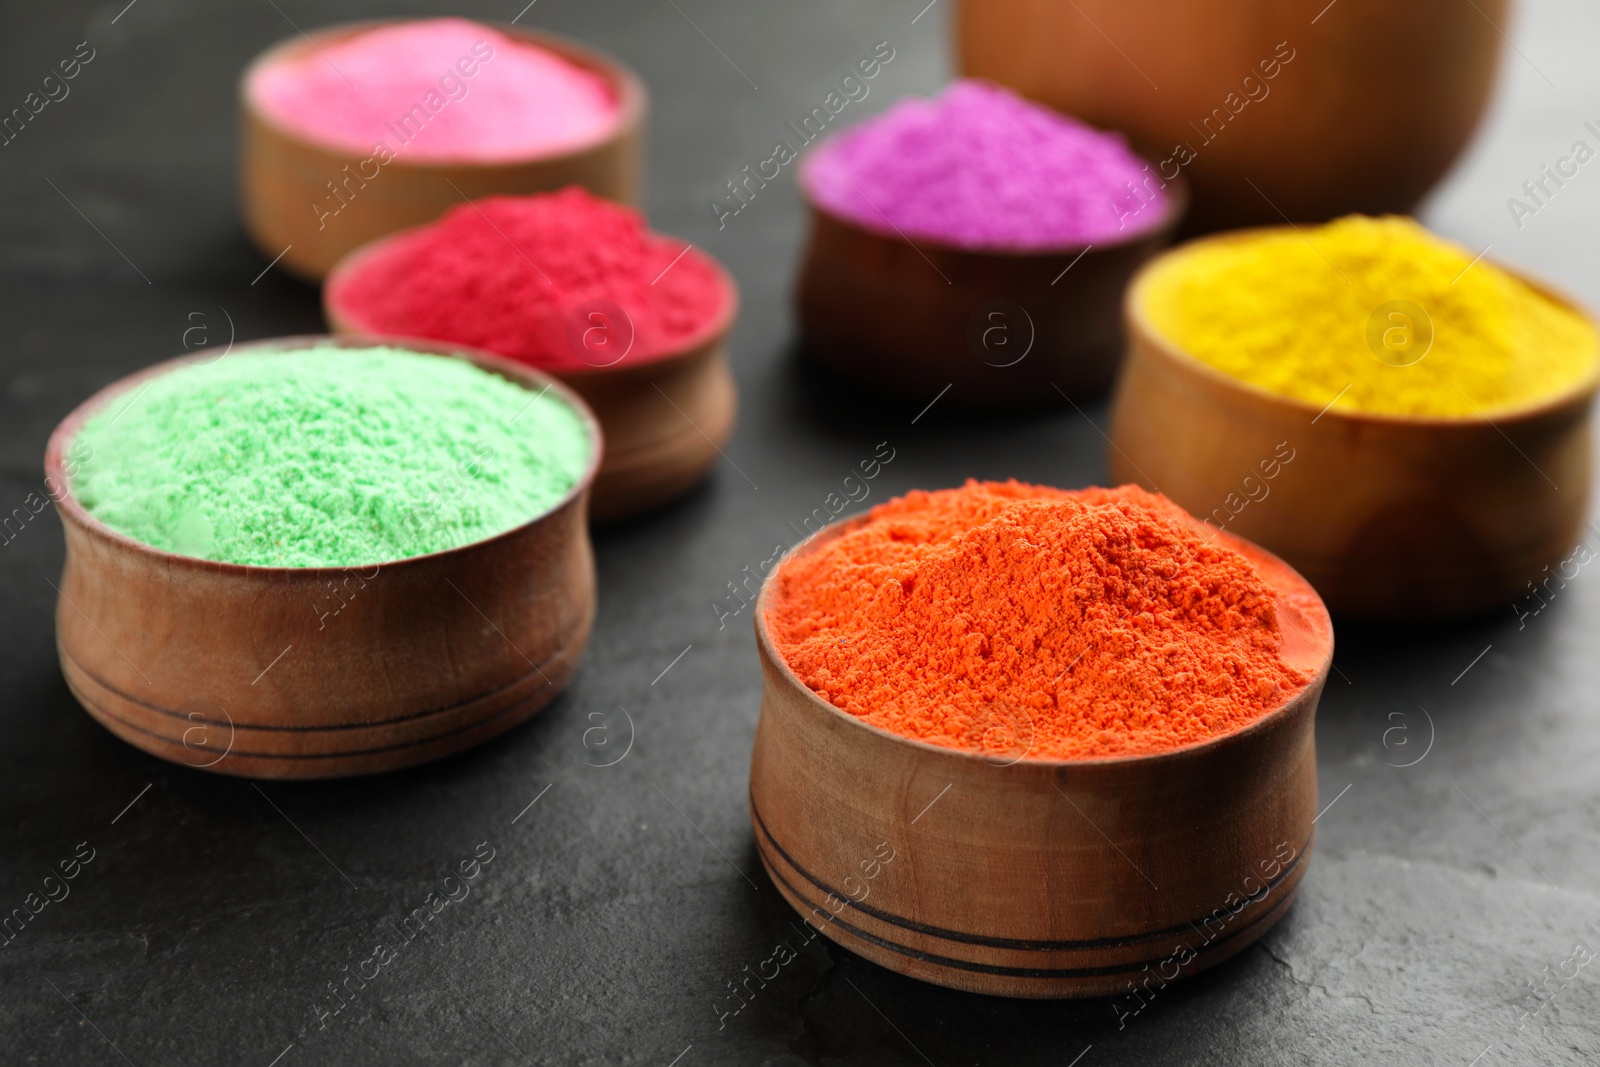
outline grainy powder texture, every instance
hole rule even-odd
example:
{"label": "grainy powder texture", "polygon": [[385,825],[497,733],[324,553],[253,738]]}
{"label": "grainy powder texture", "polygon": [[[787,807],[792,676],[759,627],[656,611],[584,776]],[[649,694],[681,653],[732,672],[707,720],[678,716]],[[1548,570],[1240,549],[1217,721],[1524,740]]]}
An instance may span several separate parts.
{"label": "grainy powder texture", "polygon": [[[349,312],[363,328],[389,334],[444,340],[477,346],[547,370],[564,371],[642,362],[673,353],[705,332],[728,308],[734,296],[715,263],[682,240],[650,233],[640,213],[574,187],[553,194],[523,197],[494,197],[454,208],[435,223],[394,240],[330,287],[329,302]],[[621,320],[600,302],[622,309]]]}
{"label": "grainy powder texture", "polygon": [[487,26],[456,18],[410,21],[369,30],[260,70],[249,87],[255,101],[270,118],[307,138],[367,156],[379,145],[405,161],[505,162],[566,152],[601,141],[616,125],[617,104],[605,78],[543,48],[512,39]]}
{"label": "grainy powder texture", "polygon": [[1127,148],[1120,135],[1105,133],[983,81],[959,81],[932,100],[909,99],[825,142],[803,161],[800,181],[817,204],[867,229],[967,247],[1007,249],[1059,248],[1131,238],[1160,224],[1167,199],[1160,178]]}
{"label": "grainy powder texture", "polygon": [[[1175,251],[1152,268],[1143,289],[1143,305],[1153,325],[1182,349],[1224,373],[1315,407],[1416,416],[1475,418],[1552,399],[1594,378],[1600,359],[1600,339],[1589,320],[1556,303],[1474,253],[1439,238],[1408,218],[1350,216],[1325,225],[1204,242]],[[1421,310],[1400,309],[1401,318],[1390,318],[1384,307],[1402,300]],[[1411,350],[1387,352],[1382,340],[1387,334]],[[1432,345],[1421,344],[1427,324],[1431,324]]]}
{"label": "grainy powder texture", "polygon": [[874,508],[865,525],[781,566],[765,621],[780,653],[803,682],[839,708],[883,729],[948,747],[1017,758],[1083,758],[1160,752],[1237,730],[1280,705],[1311,682],[1311,674],[1281,656],[1280,597],[1245,556],[1219,542],[1209,542],[1193,519],[1164,498],[1133,487],[1065,491],[1025,484],[969,482],[962,489],[912,493]]}
{"label": "grainy powder texture", "polygon": [[163,374],[87,419],[76,439],[92,457],[82,464],[71,488],[90,513],[121,533],[161,549],[212,560],[263,566],[352,566],[390,561],[464,545],[519,525],[553,506],[575,485],[588,463],[591,446],[579,416],[566,402],[549,393],[541,395],[463,361],[384,348],[344,349],[325,347],[275,354],[241,354]]}

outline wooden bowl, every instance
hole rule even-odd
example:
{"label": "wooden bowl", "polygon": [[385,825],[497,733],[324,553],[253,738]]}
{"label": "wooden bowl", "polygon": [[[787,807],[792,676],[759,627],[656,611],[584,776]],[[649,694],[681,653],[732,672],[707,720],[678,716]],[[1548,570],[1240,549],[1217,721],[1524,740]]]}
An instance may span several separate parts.
{"label": "wooden bowl", "polygon": [[[457,356],[533,389],[550,389],[582,416],[594,450],[580,482],[552,509],[511,530],[461,547],[372,566],[292,568],[219,563],[167,552],[118,533],[88,513],[72,493],[63,459],[87,416],[186,362],[169,360],[111,384],[80,405],[54,430],[46,450],[45,470],[57,486],[67,550],[57,609],[57,641],[64,678],[81,704],[110,731],[142,750],[176,763],[233,775],[262,778],[329,778],[383,771],[428,761],[471,747],[517,725],[549,702],[571,678],[585,645],[595,613],[594,568],[584,509],[602,444],[598,428],[580,399],[547,377],[491,356],[450,346],[413,344],[414,350]],[[330,343],[326,337],[296,337],[236,346],[233,352],[270,353]],[[353,348],[359,340],[332,341]]]}
{"label": "wooden bowl", "polygon": [[[706,259],[716,265],[728,292],[724,311],[678,351],[666,356],[569,371],[551,373],[589,403],[605,434],[605,454],[593,487],[588,511],[595,522],[615,521],[649,512],[682,495],[706,477],[733,433],[737,410],[737,391],[726,357],[726,341],[738,313],[738,290],[731,276],[707,253]],[[385,331],[340,304],[341,287],[400,233],[352,252],[331,271],[323,290],[324,312],[330,330],[337,335],[381,336]]]}
{"label": "wooden bowl", "polygon": [[1061,392],[1075,398],[1102,394],[1113,381],[1124,344],[1118,307],[1121,291],[1141,264],[1167,244],[1185,208],[1188,196],[1182,180],[1166,184],[1165,213],[1150,229],[1119,243],[1022,252],[967,248],[872,231],[809,200],[812,228],[798,283],[797,304],[806,355],[839,376],[921,405],[950,388],[946,404],[977,409],[1017,409],[1064,403]]}
{"label": "wooden bowl", "polygon": [[1283,220],[1319,221],[1354,212],[1408,214],[1457,158],[1485,109],[1498,65],[1511,0],[1336,0],[1262,0],[1243,13],[1234,0],[1085,0],[1064,4],[1017,0],[963,0],[956,15],[956,50],[962,75],[987,78],[1099,126],[1123,130],[1147,154],[1161,162],[1163,178],[1182,171],[1193,184],[1194,204],[1185,228],[1193,233]]}
{"label": "wooden bowl", "polygon": [[[342,24],[289,38],[259,55],[245,70],[240,81],[241,136],[240,157],[241,207],[246,231],[261,252],[304,280],[319,281],[345,253],[387,233],[433,220],[454,204],[497,194],[524,194],[580,185],[600,196],[628,203],[636,203],[640,190],[647,95],[640,79],[618,60],[561,37],[495,21],[481,23],[509,37],[541,47],[606,78],[619,101],[615,129],[601,142],[575,150],[509,162],[406,161],[402,156],[380,164],[373,156],[314,141],[266,117],[253,99],[252,82],[263,69],[399,20],[372,20]],[[336,215],[322,216],[315,208],[319,206]]]}
{"label": "wooden bowl", "polygon": [[[1000,758],[940,747],[885,731],[836,708],[804,685],[778,654],[764,621],[773,581],[763,586],[754,622],[765,690],[751,768],[751,814],[758,851],[773,883],[807,921],[835,942],[891,970],[932,983],[975,992],[1033,998],[1100,996],[1150,990],[1224,960],[1249,945],[1284,914],[1306,870],[1317,800],[1313,715],[1333,656],[1330,623],[1314,592],[1279,560],[1224,533],[1230,545],[1248,554],[1275,587],[1302,592],[1310,613],[1284,632],[1314,681],[1287,703],[1236,733],[1159,755],[1087,760]],[[792,551],[809,552],[859,525],[863,518],[828,527]]]}
{"label": "wooden bowl", "polygon": [[[1157,488],[1191,513],[1274,551],[1308,578],[1335,614],[1379,618],[1443,617],[1510,608],[1545,567],[1567,555],[1580,538],[1589,494],[1593,379],[1560,397],[1533,407],[1475,418],[1427,418],[1318,408],[1237,380],[1187,354],[1153,328],[1143,309],[1144,272],[1131,286],[1124,305],[1131,345],[1113,404],[1109,461],[1113,479]],[[1516,275],[1547,298],[1585,314],[1570,299],[1525,276]],[[1227,234],[1206,240],[1235,240],[1249,234]]]}

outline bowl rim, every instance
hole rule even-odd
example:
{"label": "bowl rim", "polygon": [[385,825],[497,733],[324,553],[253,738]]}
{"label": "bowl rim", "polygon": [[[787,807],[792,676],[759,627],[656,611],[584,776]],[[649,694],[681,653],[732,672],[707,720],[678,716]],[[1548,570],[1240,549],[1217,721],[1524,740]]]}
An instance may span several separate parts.
{"label": "bowl rim", "polygon": [[232,345],[215,363],[233,354],[278,355],[320,347],[347,349],[390,348],[440,358],[463,360],[532,391],[552,392],[578,416],[591,445],[586,465],[570,490],[547,508],[517,525],[468,543],[423,554],[373,563],[304,567],[256,565],[206,559],[162,549],[114,529],[88,511],[80,501],[64,471],[62,458],[88,418],[138,385],[194,364],[185,355],[161,361],[110,382],[74,407],[55,427],[46,444],[44,467],[47,481],[54,478],[61,491],[51,494],[64,516],[98,538],[173,567],[188,567],[244,577],[302,576],[320,581],[337,574],[426,563],[518,536],[567,508],[590,490],[600,466],[605,443],[597,418],[577,394],[554,377],[477,348],[425,340],[386,337],[304,334],[259,339]]}
{"label": "bowl rim", "polygon": [[[959,244],[947,238],[919,235],[913,238],[896,229],[892,234],[862,224],[818,203],[806,179],[806,174],[820,152],[829,146],[824,142],[806,154],[799,164],[795,185],[804,204],[813,212],[844,228],[898,244],[914,245],[918,250],[929,249],[948,256],[982,256],[1005,260],[1048,259],[1100,252],[1109,253],[1155,238],[1164,247],[1186,216],[1191,203],[1190,183],[1181,171],[1171,179],[1159,174],[1157,163],[1129,149],[1130,153],[1151,171],[1166,193],[1164,213],[1154,224],[1114,240],[1096,241],[1081,240],[1063,244],[1032,247]],[[1098,132],[1117,132],[1091,127]],[[836,135],[828,135],[827,141],[832,141]]]}
{"label": "bowl rim", "polygon": [[1312,714],[1331,671],[1335,642],[1332,620],[1321,597],[1304,577],[1278,557],[1252,542],[1224,531],[1215,531],[1220,538],[1245,544],[1251,551],[1282,568],[1312,593],[1328,634],[1324,658],[1310,681],[1282,703],[1236,730],[1159,752],[1083,758],[1030,757],[1025,754],[1012,763],[996,763],[992,756],[966,749],[943,746],[890,731],[851,714],[825,700],[800,679],[777,648],[765,621],[778,574],[790,561],[848,533],[870,521],[874,508],[833,522],[789,548],[764,579],[755,603],[754,626],[758,651],[811,706],[844,723],[846,729],[862,729],[880,740],[913,746],[928,755],[981,763],[1004,771],[1014,768],[1055,771],[1073,768],[1111,768],[1162,761],[1201,758],[1220,747],[1246,743],[1277,726],[1297,710],[1309,694],[1318,694],[1311,704]]}
{"label": "bowl rim", "polygon": [[[1311,402],[1280,394],[1217,369],[1197,357],[1156,327],[1146,309],[1145,293],[1156,271],[1204,244],[1238,243],[1266,235],[1285,235],[1299,230],[1292,224],[1249,227],[1198,236],[1157,252],[1134,273],[1123,294],[1123,315],[1129,338],[1140,338],[1163,357],[1208,382],[1285,409],[1304,412],[1318,419],[1353,425],[1376,424],[1398,427],[1457,429],[1536,421],[1564,413],[1566,409],[1586,407],[1600,389],[1600,356],[1580,382],[1548,398],[1519,406],[1480,411],[1469,416],[1443,416],[1339,409],[1329,406],[1319,411]],[[1482,262],[1499,269],[1546,299],[1582,317],[1600,335],[1600,324],[1587,306],[1563,290],[1522,269],[1511,267],[1491,257],[1480,257]]]}
{"label": "bowl rim", "polygon": [[[499,359],[568,381],[584,382],[606,380],[638,368],[657,368],[674,360],[691,358],[707,347],[725,339],[735,325],[741,301],[737,283],[725,265],[711,253],[685,239],[651,230],[645,217],[648,235],[685,241],[685,252],[699,256],[714,272],[723,295],[718,312],[706,320],[685,342],[671,350],[628,362],[626,357],[614,364],[603,366],[582,365],[571,369],[538,367],[513,357],[467,344],[448,341],[430,341],[426,343],[455,345],[463,349],[495,355]],[[321,286],[322,315],[333,336],[348,336],[335,326],[335,293],[362,269],[369,260],[382,255],[390,245],[439,225],[441,218],[381,235],[356,247],[339,258],[328,271]],[[387,334],[370,324],[359,322],[355,316],[339,308],[337,318],[355,327],[353,333],[370,338],[399,337],[422,343],[423,339]],[[550,193],[492,194],[477,200],[506,195],[518,199],[554,195]],[[643,210],[620,205],[638,212],[643,218]]]}
{"label": "bowl rim", "polygon": [[300,57],[324,44],[344,40],[383,27],[455,17],[494,30],[502,35],[541,47],[604,77],[616,96],[616,111],[602,136],[557,152],[489,160],[454,158],[407,160],[397,154],[385,167],[397,165],[423,172],[475,169],[490,170],[569,161],[590,153],[642,127],[648,104],[648,92],[641,77],[628,65],[610,53],[564,35],[505,22],[462,15],[435,15],[348,20],[317,27],[308,33],[297,33],[283,38],[255,54],[240,73],[236,89],[239,109],[281,136],[335,156],[361,158],[364,151],[315,138],[276,119],[260,106],[251,89],[259,75],[273,64]]}

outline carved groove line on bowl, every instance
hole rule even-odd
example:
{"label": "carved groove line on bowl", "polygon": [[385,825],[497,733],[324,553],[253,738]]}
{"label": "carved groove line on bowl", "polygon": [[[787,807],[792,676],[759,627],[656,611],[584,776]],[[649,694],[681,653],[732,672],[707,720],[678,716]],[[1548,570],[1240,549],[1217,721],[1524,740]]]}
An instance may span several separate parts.
{"label": "carved groove line on bowl", "polygon": [[546,675],[544,668],[551,667],[570,654],[580,642],[575,640],[523,673],[502,684],[451,704],[389,718],[334,724],[302,725],[266,725],[193,718],[188,714],[145,701],[116,687],[94,673],[67,647],[61,646],[60,653],[86,678],[109,693],[124,701],[180,721],[205,725],[231,725],[235,730],[290,733],[311,733],[366,729],[420,720],[449,714],[517,688],[536,675],[546,679],[540,691],[554,684]]}
{"label": "carved groove line on bowl", "polygon": [[[957,970],[1007,977],[1050,979],[1094,978],[1137,974],[1151,966],[1156,966],[1170,959],[1170,955],[1099,967],[1059,968],[1018,967],[983,963],[930,953],[880,937],[835,916],[827,920],[829,925],[844,931],[851,936],[921,962]],[[1202,946],[1196,953],[1197,958],[1203,958],[1227,943],[1271,926],[1293,898],[1286,894],[1265,911],[1253,917],[1246,923]],[[796,902],[811,903],[777,870],[764,846],[758,844],[758,848],[769,873],[784,892]]]}
{"label": "carved groove line on bowl", "polygon": [[[1132,947],[1198,931],[1197,923],[1212,917],[1205,914],[1185,924],[1126,937],[1062,941],[1043,941],[989,937],[923,924],[853,900],[800,865],[774,837],[751,798],[752,813],[759,833],[756,844],[770,875],[796,900],[811,903],[780,871],[778,858],[819,890],[872,918],[919,934],[982,947],[1019,951],[1066,952]],[[1050,978],[1093,977],[1140,971],[1144,966],[1159,964],[1166,956],[1107,967],[1059,969],[1006,967],[935,955],[876,936],[835,916],[827,920],[857,937],[918,960],[959,969],[1006,976]],[[1255,910],[1256,914],[1227,933],[1206,943],[1196,954],[1205,953],[1255,929],[1280,912],[1287,899],[1282,896],[1269,907],[1259,907],[1296,873],[1311,846],[1309,840],[1280,874],[1267,885],[1261,898],[1240,911]]]}
{"label": "carved groove line on bowl", "polygon": [[[543,705],[537,701],[548,686],[517,700],[506,708],[492,715],[440,733],[387,746],[322,753],[298,753],[292,754],[229,749],[224,756],[230,759],[260,759],[285,763],[379,755],[432,744],[500,722],[519,713],[531,713]],[[103,722],[115,723],[117,728],[141,734],[173,747],[186,747],[182,741],[135,724],[117,715],[92,699],[69,677],[68,685],[75,698]]]}

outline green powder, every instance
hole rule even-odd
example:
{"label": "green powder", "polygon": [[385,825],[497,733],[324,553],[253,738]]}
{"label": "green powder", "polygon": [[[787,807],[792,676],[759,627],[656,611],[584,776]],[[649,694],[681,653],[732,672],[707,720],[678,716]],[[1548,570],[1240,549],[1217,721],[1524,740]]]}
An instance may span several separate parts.
{"label": "green powder", "polygon": [[73,481],[72,490],[91,514],[121,533],[164,550],[221,562],[286,567],[370,565],[457,547],[518,526],[554,505],[579,481],[592,448],[580,415],[555,395],[535,393],[461,360],[381,348],[343,349],[325,346],[277,354],[242,354],[165,373],[87,419],[76,440],[81,451],[92,453]]}

